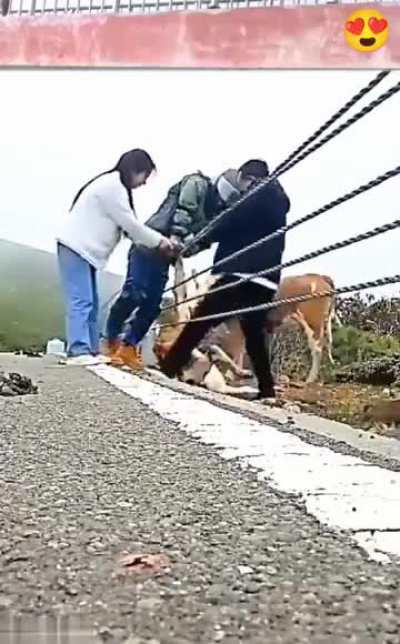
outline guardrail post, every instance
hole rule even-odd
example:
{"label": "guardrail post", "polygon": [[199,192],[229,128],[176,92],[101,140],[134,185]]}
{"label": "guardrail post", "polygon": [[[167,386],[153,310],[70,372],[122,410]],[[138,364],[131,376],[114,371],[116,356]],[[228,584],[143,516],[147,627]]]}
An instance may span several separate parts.
{"label": "guardrail post", "polygon": [[8,15],[10,7],[10,4],[11,0],[1,0],[1,15],[4,16]]}

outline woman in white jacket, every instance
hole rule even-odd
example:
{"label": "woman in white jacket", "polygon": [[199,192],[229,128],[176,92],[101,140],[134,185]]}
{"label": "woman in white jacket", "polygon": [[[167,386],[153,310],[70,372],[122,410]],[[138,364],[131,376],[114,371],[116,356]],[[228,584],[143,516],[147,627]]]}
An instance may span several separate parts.
{"label": "woman in white jacket", "polygon": [[145,150],[136,149],[123,154],[115,167],[97,176],[82,187],[77,193],[57,239],[58,260],[65,300],[67,341],[67,364],[83,365],[96,364],[107,360],[99,354],[98,299],[96,272],[104,268],[108,259],[124,233],[137,245],[152,249],[164,256],[171,257],[176,256],[180,248],[157,232],[140,223],[135,216],[131,190],[144,185],[156,166]]}

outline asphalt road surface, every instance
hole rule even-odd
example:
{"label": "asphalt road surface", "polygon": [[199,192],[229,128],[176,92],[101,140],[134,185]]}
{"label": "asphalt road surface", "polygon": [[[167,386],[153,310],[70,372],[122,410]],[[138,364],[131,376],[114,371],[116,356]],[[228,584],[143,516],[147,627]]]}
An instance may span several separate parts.
{"label": "asphalt road surface", "polygon": [[[34,378],[40,394],[0,400],[0,478],[2,494],[0,530],[0,644],[84,644],[95,641],[136,644],[240,643],[263,644],[367,642],[398,643],[400,638],[399,565],[396,558],[384,565],[374,560],[346,533],[331,529],[311,515],[300,495],[283,492],[258,475],[256,469],[242,467],[239,458],[224,459],[216,445],[202,443],[177,424],[88,370],[58,366],[40,359],[0,358],[0,370],[13,368]],[[166,569],[141,571],[120,566],[120,556],[137,553],[164,555]],[[69,613],[96,630],[97,641],[77,627],[68,635],[55,635]],[[47,636],[35,634],[44,627],[38,616],[49,613],[53,631]],[[196,399],[192,399],[191,413],[196,415]]]}

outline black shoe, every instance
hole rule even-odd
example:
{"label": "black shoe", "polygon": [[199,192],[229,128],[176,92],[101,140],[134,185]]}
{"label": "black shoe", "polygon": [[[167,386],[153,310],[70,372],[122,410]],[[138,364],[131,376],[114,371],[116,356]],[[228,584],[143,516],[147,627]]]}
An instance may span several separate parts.
{"label": "black shoe", "polygon": [[275,391],[273,386],[271,387],[258,392],[258,394],[256,398],[256,400],[261,400],[267,398],[275,398],[276,396]]}
{"label": "black shoe", "polygon": [[167,361],[164,359],[159,359],[158,364],[160,371],[165,375],[170,378],[174,378],[178,375],[176,370],[173,366],[169,365]]}

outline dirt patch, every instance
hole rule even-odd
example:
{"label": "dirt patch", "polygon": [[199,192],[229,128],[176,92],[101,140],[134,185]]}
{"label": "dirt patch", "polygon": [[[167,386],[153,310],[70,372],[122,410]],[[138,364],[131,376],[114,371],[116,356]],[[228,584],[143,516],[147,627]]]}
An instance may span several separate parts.
{"label": "dirt patch", "polygon": [[365,407],[381,400],[390,400],[390,393],[389,388],[356,384],[318,384],[296,385],[292,384],[285,388],[280,397],[286,401],[299,403],[302,410],[329,419],[338,421],[367,430],[383,433],[384,429],[371,422],[365,411]]}

